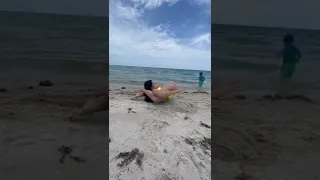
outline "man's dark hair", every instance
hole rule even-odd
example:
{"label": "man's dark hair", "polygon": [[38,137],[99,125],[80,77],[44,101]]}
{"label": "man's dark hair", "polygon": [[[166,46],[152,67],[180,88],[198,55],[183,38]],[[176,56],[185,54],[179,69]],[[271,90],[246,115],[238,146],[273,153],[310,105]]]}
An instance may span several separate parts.
{"label": "man's dark hair", "polygon": [[[152,90],[152,84],[153,86],[152,80],[149,80],[145,82],[144,85],[144,89],[149,90],[153,91]],[[145,97],[145,101],[148,102],[153,102],[146,94]]]}
{"label": "man's dark hair", "polygon": [[283,39],[284,43],[293,43],[294,41],[294,36],[290,34],[286,34],[288,35],[285,35]]}
{"label": "man's dark hair", "polygon": [[152,84],[153,86],[152,80],[149,80],[145,82],[144,85],[144,89],[148,90],[152,90]]}
{"label": "man's dark hair", "polygon": [[199,75],[202,76],[203,74],[204,73],[200,72]]}

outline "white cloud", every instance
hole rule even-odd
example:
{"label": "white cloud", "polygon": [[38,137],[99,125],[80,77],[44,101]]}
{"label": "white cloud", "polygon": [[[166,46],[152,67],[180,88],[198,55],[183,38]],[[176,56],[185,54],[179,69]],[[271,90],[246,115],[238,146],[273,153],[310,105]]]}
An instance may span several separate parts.
{"label": "white cloud", "polygon": [[[166,25],[160,25],[152,27],[148,27],[140,18],[143,14],[136,8],[123,6],[120,2],[111,0],[110,7],[109,34],[109,44],[110,64],[141,66],[154,67],[162,67],[188,69],[195,69],[210,70],[211,65],[210,32],[202,35],[198,35],[195,37],[187,40],[192,43],[182,43],[181,40],[170,34],[170,26]],[[131,18],[128,17],[131,13]]]}
{"label": "white cloud", "polygon": [[138,6],[142,6],[146,9],[153,9],[159,7],[163,4],[168,3],[166,4],[172,5],[178,2],[180,0],[129,0],[136,4],[135,5],[136,7]]}
{"label": "white cloud", "polygon": [[116,2],[112,1],[110,1],[110,6],[109,4],[110,9],[109,13],[112,18],[123,19],[127,20],[132,19],[132,20],[137,18],[141,16],[141,11],[140,11],[137,9],[129,7],[124,7],[122,3],[120,1]]}
{"label": "white cloud", "polygon": [[211,4],[211,0],[194,0],[194,2],[198,3],[196,4],[201,4],[210,5]]}
{"label": "white cloud", "polygon": [[211,43],[211,33],[204,33],[206,34],[202,34],[198,36],[193,38],[192,41],[191,45],[192,44],[203,44],[210,45]]}

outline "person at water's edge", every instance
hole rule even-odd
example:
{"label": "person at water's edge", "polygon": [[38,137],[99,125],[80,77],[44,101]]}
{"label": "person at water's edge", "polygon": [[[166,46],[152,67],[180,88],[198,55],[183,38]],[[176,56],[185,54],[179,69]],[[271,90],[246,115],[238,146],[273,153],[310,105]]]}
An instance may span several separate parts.
{"label": "person at water's edge", "polygon": [[301,57],[301,53],[299,49],[293,44],[294,42],[294,37],[291,35],[287,35],[283,37],[284,47],[282,51],[281,50],[282,62],[280,77],[282,83],[283,82],[291,79],[291,78],[294,73],[296,68],[296,64],[300,62],[299,61]]}
{"label": "person at water's edge", "polygon": [[142,89],[131,99],[136,99],[136,98],[144,96],[145,97],[145,101],[148,102],[158,103],[167,101],[173,98],[173,95],[177,93],[181,92],[185,89],[179,88],[178,89],[175,82],[170,82],[166,83],[161,87],[160,87],[155,83],[151,80],[149,80],[144,83],[144,89]]}
{"label": "person at water's edge", "polygon": [[199,93],[205,80],[205,77],[204,77],[202,72],[200,72],[199,75],[199,80],[198,87],[198,91]]}

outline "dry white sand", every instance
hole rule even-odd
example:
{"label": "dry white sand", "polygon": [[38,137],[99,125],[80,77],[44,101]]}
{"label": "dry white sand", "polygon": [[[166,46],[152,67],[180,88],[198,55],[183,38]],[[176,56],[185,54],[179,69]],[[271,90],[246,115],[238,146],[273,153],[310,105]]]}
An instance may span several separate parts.
{"label": "dry white sand", "polygon": [[[131,92],[124,90],[109,92],[109,132],[111,140],[109,147],[109,180],[119,179],[128,180],[146,179],[145,180],[175,179],[196,180],[200,179],[207,180],[211,179],[211,129],[200,125],[201,122],[211,126],[211,94],[200,94],[184,93],[177,95],[169,102],[157,104],[148,103],[143,100],[129,100],[135,92]],[[123,157],[117,158],[120,153],[122,153]],[[128,113],[128,108],[132,109]]]}
{"label": "dry white sand", "polygon": [[[107,169],[108,165],[108,139],[107,112],[98,113],[84,122],[71,123],[64,120],[70,112],[80,106],[86,100],[92,97],[93,92],[85,91],[78,89],[70,90],[70,87],[59,87],[54,85],[53,87],[36,87],[30,90],[22,90],[10,88],[8,92],[0,92],[0,180],[34,180],[38,179],[55,180],[67,180],[74,179],[78,180],[99,179],[108,179]],[[57,150],[60,145],[70,146],[74,149],[71,154],[87,161],[83,163],[78,163],[67,156],[64,163],[60,163],[61,153]]]}

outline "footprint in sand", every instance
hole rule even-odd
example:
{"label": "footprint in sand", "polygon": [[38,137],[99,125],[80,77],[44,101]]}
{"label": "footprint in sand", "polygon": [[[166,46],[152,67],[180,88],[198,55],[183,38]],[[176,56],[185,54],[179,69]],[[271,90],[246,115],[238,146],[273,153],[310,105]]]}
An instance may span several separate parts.
{"label": "footprint in sand", "polygon": [[77,121],[82,121],[87,120],[87,119],[92,117],[93,113],[91,113],[84,115],[80,115],[79,111],[73,111],[75,112],[71,112],[71,114],[67,116],[68,117],[64,120],[72,122]]}
{"label": "footprint in sand", "polygon": [[35,139],[25,135],[11,135],[13,136],[9,136],[4,138],[4,142],[12,146],[16,146],[19,147],[33,145],[35,144]]}
{"label": "footprint in sand", "polygon": [[144,121],[142,125],[142,129],[147,131],[150,132],[154,132],[156,129],[156,131],[160,131],[164,128],[170,125],[168,123],[164,121],[151,120],[147,120],[145,121]]}

